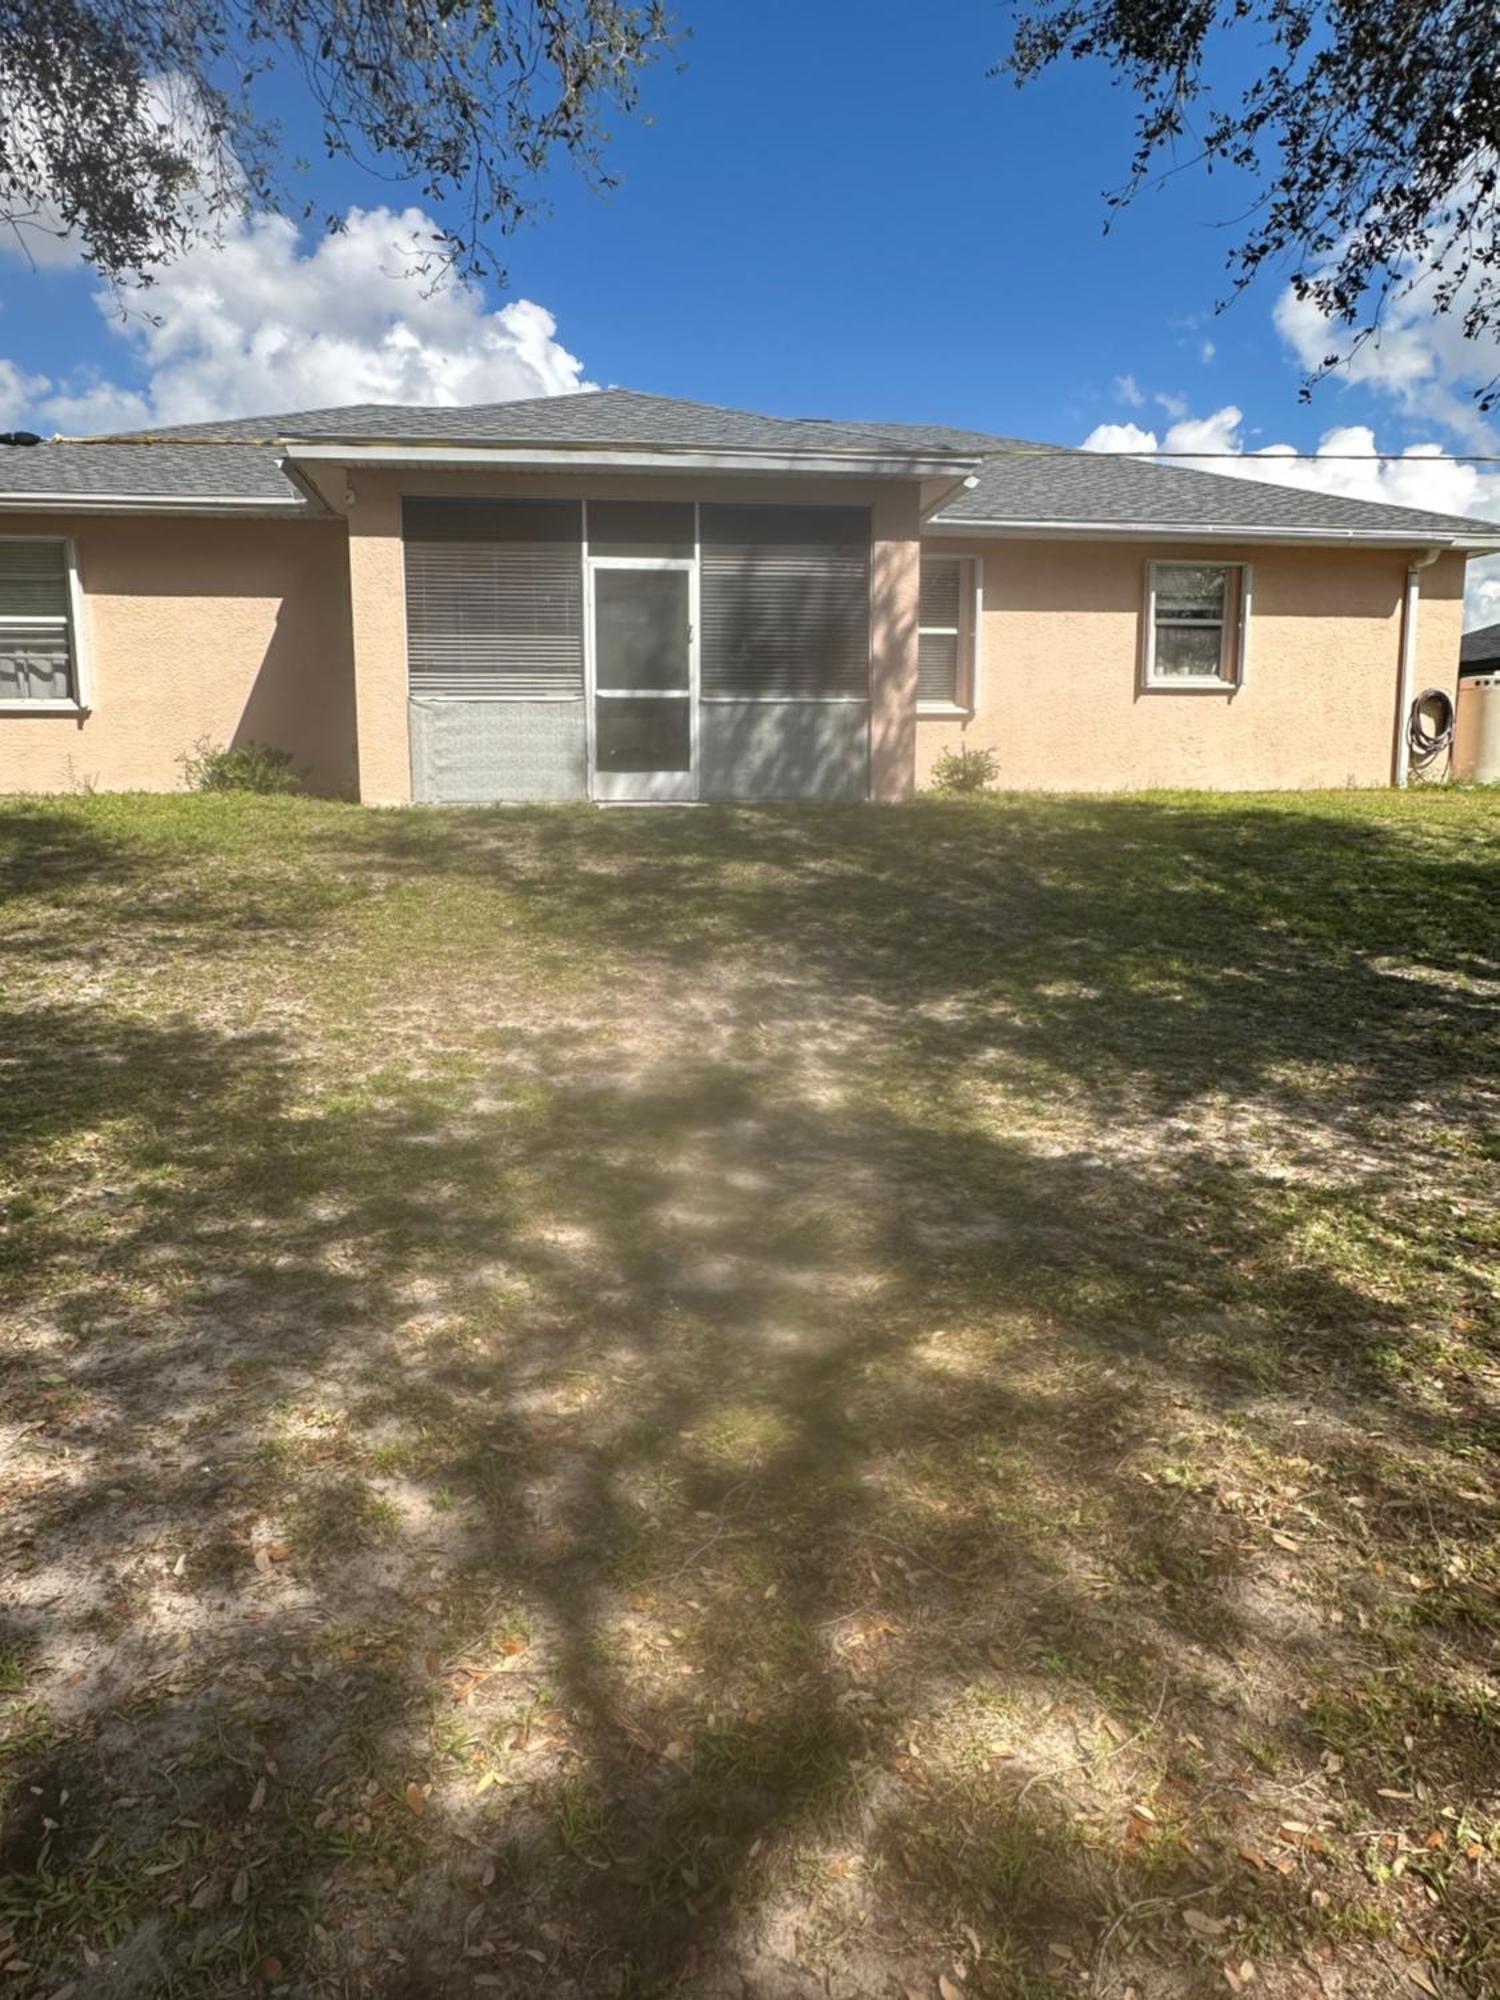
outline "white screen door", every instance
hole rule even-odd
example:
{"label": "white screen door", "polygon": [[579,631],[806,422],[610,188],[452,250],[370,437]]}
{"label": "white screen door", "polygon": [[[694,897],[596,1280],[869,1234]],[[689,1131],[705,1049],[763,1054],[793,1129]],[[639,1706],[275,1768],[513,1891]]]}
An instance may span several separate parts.
{"label": "white screen door", "polygon": [[695,566],[688,560],[607,558],[590,562],[592,615],[593,791],[597,800],[682,801],[697,797],[696,748]]}

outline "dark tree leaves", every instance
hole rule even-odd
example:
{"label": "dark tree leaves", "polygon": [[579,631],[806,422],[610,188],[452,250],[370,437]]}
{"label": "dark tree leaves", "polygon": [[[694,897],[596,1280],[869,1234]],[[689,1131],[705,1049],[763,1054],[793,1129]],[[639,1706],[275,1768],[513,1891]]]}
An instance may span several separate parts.
{"label": "dark tree leaves", "polygon": [[635,107],[641,70],[671,39],[662,4],[609,0],[0,0],[0,227],[74,236],[88,261],[113,282],[142,282],[194,242],[214,236],[228,215],[287,204],[288,187],[279,134],[257,114],[258,86],[278,63],[300,74],[321,116],[323,148],[391,179],[415,183],[443,215],[437,237],[413,248],[417,263],[496,276],[494,242],[535,207],[537,178],[555,154],[566,155],[596,187],[612,184],[602,165],[608,112]]}
{"label": "dark tree leaves", "polygon": [[[1180,165],[1229,166],[1247,175],[1257,194],[1230,264],[1239,290],[1269,263],[1291,262],[1291,285],[1339,326],[1345,355],[1375,330],[1385,300],[1422,272],[1437,311],[1458,310],[1470,339],[1500,328],[1500,243],[1497,187],[1500,147],[1500,6],[1490,0],[1209,0],[1022,0],[1010,55],[1000,68],[1024,82],[1064,57],[1105,61],[1138,96],[1136,142],[1127,183],[1107,199],[1116,207]],[[1254,80],[1226,97],[1204,72],[1237,61]],[[1498,393],[1493,382],[1481,398],[1488,407]]]}

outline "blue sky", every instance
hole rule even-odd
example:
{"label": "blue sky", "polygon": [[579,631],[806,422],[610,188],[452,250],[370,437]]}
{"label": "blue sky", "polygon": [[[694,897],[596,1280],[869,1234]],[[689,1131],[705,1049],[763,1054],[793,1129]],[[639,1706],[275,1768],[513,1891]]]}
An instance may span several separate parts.
{"label": "blue sky", "polygon": [[[0,369],[10,365],[9,405],[0,379],[0,415],[61,428],[342,400],[391,387],[390,400],[477,400],[592,380],[789,413],[940,420],[1074,443],[1110,423],[1132,427],[1102,441],[1254,450],[1367,439],[1383,453],[1489,442],[1472,409],[1462,343],[1414,309],[1358,381],[1325,383],[1302,405],[1303,357],[1323,351],[1320,329],[1287,320],[1284,273],[1271,273],[1215,319],[1244,185],[1185,172],[1104,226],[1103,191],[1121,180],[1132,140],[1132,100],[1095,67],[1068,65],[1023,91],[985,74],[1006,45],[1003,8],[934,0],[919,10],[895,1],[683,0],[692,37],[645,81],[646,122],[619,120],[609,159],[624,185],[602,200],[561,172],[547,185],[552,211],[510,240],[508,292],[456,306],[425,300],[388,257],[366,284],[351,245],[322,290],[303,282],[319,252],[314,232],[239,245],[235,297],[218,300],[220,269],[202,256],[158,293],[163,327],[123,326],[99,310],[88,274],[63,264],[30,273],[16,256],[0,257]],[[1429,461],[1406,469],[1321,467],[1320,482],[1467,509],[1488,499],[1478,474],[1460,488]],[[402,206],[416,191],[319,165],[307,191],[327,208]],[[389,363],[397,321],[416,362],[365,376],[364,359],[378,345]],[[546,349],[538,365],[504,367],[498,350],[519,341]],[[493,315],[518,298],[546,309],[521,327]],[[313,136],[289,93],[289,151]],[[496,354],[488,373],[470,360],[485,339]]]}

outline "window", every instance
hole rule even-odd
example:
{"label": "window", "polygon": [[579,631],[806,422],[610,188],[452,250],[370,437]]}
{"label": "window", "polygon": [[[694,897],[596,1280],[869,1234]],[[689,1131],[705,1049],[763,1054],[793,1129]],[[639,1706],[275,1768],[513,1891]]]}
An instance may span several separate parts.
{"label": "window", "polygon": [[61,540],[0,540],[0,708],[75,709],[84,706],[74,626],[73,562],[70,544]]}
{"label": "window", "polygon": [[975,685],[974,643],[977,626],[975,607],[977,567],[970,559],[952,556],[924,556],[920,562],[917,703],[919,710],[969,709],[973,705]]}
{"label": "window", "polygon": [[701,682],[703,698],[734,700],[867,700],[869,687],[870,518],[867,510],[824,506],[746,505],[704,505],[701,509]]}
{"label": "window", "polygon": [[1246,630],[1250,598],[1249,567],[1241,564],[1154,563],[1149,566],[1146,649],[1146,686],[1170,689],[1232,690],[1243,682]]}

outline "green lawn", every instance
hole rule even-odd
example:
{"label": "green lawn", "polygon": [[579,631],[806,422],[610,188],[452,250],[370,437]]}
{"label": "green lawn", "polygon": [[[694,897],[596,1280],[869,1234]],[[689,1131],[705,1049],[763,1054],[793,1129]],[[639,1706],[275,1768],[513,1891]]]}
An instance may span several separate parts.
{"label": "green lawn", "polygon": [[0,1995],[694,1996],[1385,1996],[1500,1991],[1500,1096],[1500,796],[924,800],[903,809],[377,812],[294,800],[84,798],[0,803],[0,1772]]}

